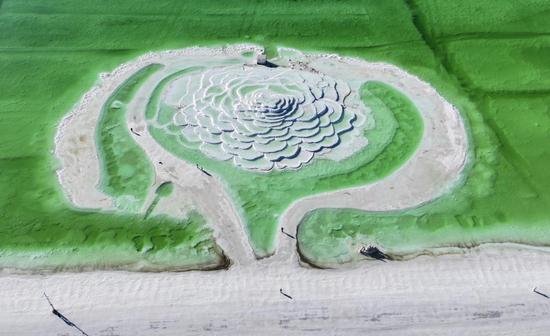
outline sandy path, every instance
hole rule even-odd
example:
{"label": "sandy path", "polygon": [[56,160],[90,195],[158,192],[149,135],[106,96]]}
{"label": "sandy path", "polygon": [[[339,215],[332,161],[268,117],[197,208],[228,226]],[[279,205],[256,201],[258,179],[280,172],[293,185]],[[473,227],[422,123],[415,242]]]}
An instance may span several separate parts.
{"label": "sandy path", "polygon": [[[531,292],[534,285],[550,292],[550,255],[542,252],[485,247],[466,254],[437,257],[420,257],[413,260],[386,264],[374,262],[364,264],[362,268],[343,271],[301,269],[290,266],[278,268],[257,265],[239,267],[226,271],[174,273],[146,273],[100,272],[75,274],[33,275],[3,275],[0,279],[0,335],[77,335],[52,315],[41,293],[46,291],[59,309],[92,335],[354,335],[375,331],[381,335],[546,335],[550,324],[550,301]],[[295,297],[292,302],[279,294],[279,287]]]}
{"label": "sandy path", "polygon": [[[420,145],[412,157],[398,170],[382,180],[359,187],[324,193],[300,199],[292,204],[281,217],[279,224],[288,232],[296,236],[297,226],[308,211],[320,208],[351,208],[369,211],[391,211],[412,208],[432,200],[448,191],[459,179],[468,155],[468,140],[464,124],[458,111],[429,85],[416,77],[392,67],[373,66],[365,69],[357,68],[366,72],[364,76],[370,79],[384,82],[400,89],[416,106],[424,122],[424,132]],[[294,241],[280,234],[275,259],[284,260],[295,259],[297,254]]]}
{"label": "sandy path", "polygon": [[[146,153],[155,168],[156,184],[160,184],[166,181],[170,181],[180,186],[180,192],[170,200],[184,210],[195,209],[206,218],[208,225],[214,229],[214,237],[217,243],[223,250],[226,255],[231,259],[233,266],[252,263],[256,260],[251,248],[250,248],[242,219],[236,210],[221,181],[213,176],[208,176],[201,172],[195,165],[179,159],[169,152],[156,142],[148,131],[147,124],[145,120],[145,107],[147,103],[148,94],[160,80],[170,74],[170,70],[164,70],[157,73],[141,87],[136,94],[136,98],[128,105],[127,120],[128,127],[136,130],[140,135],[133,138]],[[176,218],[181,217],[180,213],[168,211],[164,213],[174,214]]]}

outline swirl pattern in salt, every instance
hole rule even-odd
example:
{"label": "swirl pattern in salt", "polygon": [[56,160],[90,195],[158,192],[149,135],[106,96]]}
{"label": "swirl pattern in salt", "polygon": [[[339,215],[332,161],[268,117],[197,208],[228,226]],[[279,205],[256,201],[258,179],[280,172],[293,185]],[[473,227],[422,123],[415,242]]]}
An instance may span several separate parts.
{"label": "swirl pattern in salt", "polygon": [[244,68],[238,65],[212,67],[205,71],[175,79],[164,94],[166,104],[178,109],[173,118],[173,124],[179,127],[184,138],[190,142],[199,143],[200,150],[209,157],[219,160],[232,160],[234,164],[245,169],[267,171],[274,169],[298,168],[340,144],[342,140],[341,135],[352,130],[356,124],[362,124],[362,118],[357,119],[360,112],[346,107],[346,100],[352,92],[347,83],[322,74],[287,68],[272,68],[257,66]]}

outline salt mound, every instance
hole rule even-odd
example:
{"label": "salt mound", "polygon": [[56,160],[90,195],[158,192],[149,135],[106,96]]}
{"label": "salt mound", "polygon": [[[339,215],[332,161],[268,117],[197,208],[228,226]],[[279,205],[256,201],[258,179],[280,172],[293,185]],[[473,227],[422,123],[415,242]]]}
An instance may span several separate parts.
{"label": "salt mound", "polygon": [[[347,108],[345,102],[352,91],[347,83],[323,74],[284,67],[271,68],[262,66],[229,65],[213,67],[201,72],[183,76],[173,81],[163,95],[165,104],[177,110],[173,117],[173,124],[181,128],[181,133],[187,141],[197,143],[204,154],[216,160],[231,160],[239,167],[252,170],[264,170],[292,168],[296,169],[338,146],[343,140],[341,135],[362,124],[364,105],[354,104],[355,108]],[[358,149],[363,146],[354,146]]]}

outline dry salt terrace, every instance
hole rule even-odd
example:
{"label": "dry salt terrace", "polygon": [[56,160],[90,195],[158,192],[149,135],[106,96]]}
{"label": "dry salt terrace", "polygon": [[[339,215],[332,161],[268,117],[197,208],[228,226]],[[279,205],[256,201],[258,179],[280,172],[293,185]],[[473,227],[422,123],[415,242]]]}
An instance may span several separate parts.
{"label": "dry salt terrace", "polygon": [[[164,214],[176,218],[185,218],[190,210],[197,210],[213,229],[216,242],[232,260],[247,263],[254,260],[249,243],[255,253],[264,256],[274,251],[276,225],[284,225],[289,233],[296,236],[296,226],[306,212],[321,207],[339,206],[375,211],[397,210],[414,206],[439,196],[458,180],[466,160],[467,140],[465,129],[457,110],[443,98],[428,84],[394,66],[323,54],[308,54],[292,49],[279,48],[279,56],[271,60],[268,67],[256,63],[263,49],[250,45],[236,45],[223,48],[195,48],[149,54],[121,66],[111,73],[102,75],[103,82],[88,92],[60,126],[56,141],[56,152],[62,164],[58,173],[61,184],[71,200],[77,207],[150,214]],[[369,139],[366,131],[382,127],[389,122],[377,124],[370,106],[363,103],[360,93],[363,84],[370,81],[380,82],[401,92],[416,105],[424,126],[416,152],[399,171],[373,184],[344,189],[335,184],[321,193],[311,190],[309,197],[296,200],[290,208],[291,197],[276,197],[277,203],[260,202],[262,208],[251,207],[253,214],[243,212],[228,189],[235,178],[241,186],[256,183],[257,176],[293,176],[322,161],[326,168],[307,171],[308,177],[315,179],[322,174],[328,177],[342,169],[352,169],[356,161],[344,160],[361,154],[375,139]],[[199,159],[216,169],[214,178],[203,176],[194,166]],[[174,183],[174,193],[160,200],[154,191],[166,182]],[[280,188],[298,188],[291,178],[268,188]],[[100,138],[86,147],[74,140],[84,138]],[[263,246],[255,245],[255,239],[261,239]],[[386,142],[374,147],[383,150]]]}
{"label": "dry salt terrace", "polygon": [[[162,128],[168,133],[182,135],[181,140],[182,145],[191,143],[198,144],[203,153],[216,160],[231,160],[235,165],[245,169],[267,171],[274,169],[298,168],[342,145],[359,151],[365,143],[363,138],[341,136],[355,128],[363,129],[368,111],[362,104],[358,104],[357,91],[353,91],[346,82],[316,73],[284,67],[246,66],[240,65],[212,66],[205,70],[199,68],[189,75],[184,75],[173,80],[162,94],[161,103],[167,111],[159,110],[151,124]],[[165,113],[173,113],[168,118]]]}

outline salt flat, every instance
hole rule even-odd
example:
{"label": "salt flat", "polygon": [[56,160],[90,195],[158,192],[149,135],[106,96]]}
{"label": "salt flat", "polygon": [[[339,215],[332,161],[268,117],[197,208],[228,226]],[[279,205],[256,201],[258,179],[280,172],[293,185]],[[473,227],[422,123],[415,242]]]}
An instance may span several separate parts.
{"label": "salt flat", "polygon": [[[500,246],[485,246],[463,254],[434,257],[424,256],[407,261],[386,263],[366,262],[358,268],[345,270],[321,270],[298,267],[296,263],[288,263],[286,267],[261,262],[224,271],[171,273],[147,273],[103,272],[23,275],[3,274],[0,278],[0,312],[0,335],[78,335],[54,316],[42,294],[45,290],[57,308],[91,335],[358,335],[376,331],[379,335],[519,335],[547,335],[550,324],[550,301],[532,292],[533,285],[550,293],[550,253]],[[290,301],[279,293],[280,287],[295,299]]]}

